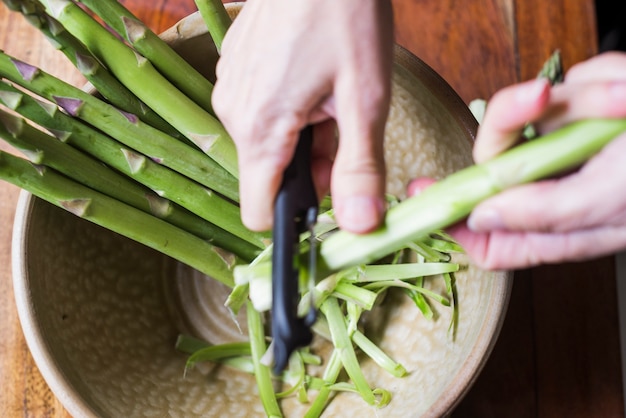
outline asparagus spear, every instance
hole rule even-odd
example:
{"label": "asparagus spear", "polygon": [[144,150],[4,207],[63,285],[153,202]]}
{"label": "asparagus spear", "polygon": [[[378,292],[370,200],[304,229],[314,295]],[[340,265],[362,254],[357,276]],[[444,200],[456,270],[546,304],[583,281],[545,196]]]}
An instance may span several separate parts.
{"label": "asparagus spear", "polygon": [[238,169],[235,145],[221,123],[179,90],[160,74],[147,59],[141,56],[113,35],[78,6],[69,0],[40,0],[45,6],[47,12],[62,23],[67,30],[83,42],[92,53],[105,64],[116,77],[144,102],[202,150],[208,154],[233,176],[238,177]]}
{"label": "asparagus spear", "polygon": [[160,72],[186,95],[208,112],[212,112],[211,97],[213,87],[212,83],[208,80],[186,61],[166,43],[162,40],[121,3],[116,0],[78,0],[96,14],[118,34],[126,40],[141,54],[149,60]]}
{"label": "asparagus spear", "polygon": [[206,154],[144,123],[132,114],[128,114],[65,82],[30,65],[13,58],[0,51],[0,76],[20,85],[37,94],[59,105],[69,114],[80,118],[129,147],[142,153],[153,160],[178,172],[233,200],[238,200],[238,181]]}
{"label": "asparagus spear", "polygon": [[221,0],[195,0],[196,5],[204,21],[218,51],[220,53],[222,43],[228,29],[232,21]]}
{"label": "asparagus spear", "polygon": [[39,197],[76,215],[136,241],[170,256],[227,285],[232,287],[234,283],[232,274],[233,262],[227,258],[222,256],[222,252],[207,242],[165,221],[109,197],[71,180],[49,168],[36,165],[7,153],[0,152],[0,178],[28,191]]}
{"label": "asparagus spear", "polygon": [[22,13],[28,22],[40,30],[52,44],[64,54],[107,101],[124,111],[135,114],[143,121],[173,136],[177,136],[181,134],[153,111],[144,104],[112,75],[99,61],[94,58],[84,45],[64,29],[60,23],[50,16],[46,14],[42,6],[35,0],[1,0],[11,9]]}
{"label": "asparagus spear", "polygon": [[587,120],[576,122],[529,142],[514,148],[487,162],[461,170],[428,188],[423,192],[393,207],[388,211],[383,226],[376,231],[366,235],[356,235],[342,230],[322,242],[320,251],[323,260],[331,270],[338,270],[354,265],[365,264],[398,250],[408,242],[416,240],[435,230],[446,228],[466,217],[477,204],[507,188],[545,178],[579,166],[598,152],[617,135],[626,131],[626,120]]}

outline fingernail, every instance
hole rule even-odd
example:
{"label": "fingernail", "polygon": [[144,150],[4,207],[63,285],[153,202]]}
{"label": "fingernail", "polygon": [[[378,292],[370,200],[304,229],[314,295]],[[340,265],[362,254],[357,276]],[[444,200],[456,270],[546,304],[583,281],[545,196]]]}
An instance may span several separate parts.
{"label": "fingernail", "polygon": [[335,214],[342,228],[355,233],[363,233],[368,232],[374,229],[378,226],[384,210],[384,204],[382,200],[369,196],[352,196],[334,202]]}
{"label": "fingernail", "polygon": [[549,82],[545,79],[541,78],[528,83],[527,83],[516,90],[516,99],[520,102],[533,102],[539,98],[544,92]]}
{"label": "fingernail", "polygon": [[471,213],[467,221],[467,225],[470,230],[477,232],[486,232],[505,228],[504,227],[504,224],[500,215],[498,212],[492,209],[486,209],[477,211]]}

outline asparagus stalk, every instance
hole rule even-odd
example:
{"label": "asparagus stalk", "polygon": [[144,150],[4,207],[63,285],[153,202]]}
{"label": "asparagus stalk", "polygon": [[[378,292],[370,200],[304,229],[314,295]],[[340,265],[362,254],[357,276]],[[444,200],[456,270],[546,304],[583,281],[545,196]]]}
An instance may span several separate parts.
{"label": "asparagus stalk", "polygon": [[4,152],[0,152],[0,178],[28,191],[41,198],[78,216],[136,241],[176,259],[225,284],[232,287],[234,283],[232,273],[233,263],[227,258],[221,256],[222,252],[207,242],[160,219],[116,200],[71,180],[49,168],[34,165],[27,161]]}
{"label": "asparagus stalk", "polygon": [[210,35],[214,42],[219,53],[220,52],[222,43],[228,29],[232,21],[221,0],[195,0],[196,5],[206,25]]}
{"label": "asparagus stalk", "polygon": [[[31,162],[48,166],[85,185],[123,202],[167,221],[247,260],[251,261],[260,251],[258,245],[253,245],[177,205],[102,164],[111,162],[127,172],[131,171],[130,166],[125,164],[121,148],[105,138],[98,131],[92,130],[93,137],[97,138],[95,155],[104,157],[97,161],[74,148],[32,127],[21,118],[0,110],[0,136],[27,155]],[[69,125],[74,125],[77,132],[71,133],[70,137],[79,137],[76,142],[90,145],[90,137],[81,136],[81,130],[78,122],[59,112],[55,112],[57,118],[67,120]],[[54,120],[51,115],[32,99],[24,96],[19,102],[30,102],[35,112],[39,110],[42,115]],[[170,174],[176,178],[186,179],[165,168],[152,163],[158,173]],[[238,208],[233,208],[231,217],[238,221]],[[7,99],[7,91],[0,91],[0,102]],[[213,208],[202,206],[203,211],[210,212]],[[83,126],[82,130],[90,130],[88,126]],[[13,94],[22,96],[20,91]],[[159,181],[165,178],[154,177]],[[29,106],[17,106],[22,109]],[[0,82],[0,87],[7,86]]]}
{"label": "asparagus stalk", "polygon": [[272,385],[270,368],[262,363],[261,359],[266,351],[265,333],[263,327],[261,313],[257,312],[249,301],[246,306],[246,312],[250,338],[250,345],[255,375],[260,397],[266,413],[268,417],[282,417],[282,413],[278,404]]}
{"label": "asparagus stalk", "polygon": [[84,45],[64,29],[60,23],[50,16],[46,14],[42,6],[35,0],[1,0],[11,9],[22,13],[26,19],[34,26],[58,49],[62,52],[97,90],[105,99],[115,106],[127,112],[137,115],[140,119],[154,127],[174,136],[181,134],[153,111],[144,104],[112,75],[99,61],[94,58]]}
{"label": "asparagus stalk", "polygon": [[162,165],[166,166],[219,193],[233,200],[238,201],[238,181],[207,155],[194,147],[186,144],[144,123],[132,114],[125,113],[89,94],[37,68],[13,58],[0,51],[0,76],[24,87],[34,93],[49,100],[63,108],[68,114],[79,118],[99,129],[132,149],[136,150]]}
{"label": "asparagus stalk", "polygon": [[366,264],[402,248],[409,242],[417,240],[436,230],[445,228],[465,218],[478,203],[510,187],[539,180],[579,166],[598,152],[615,137],[626,130],[626,120],[584,120],[572,124],[514,148],[485,163],[463,169],[430,187],[417,196],[408,199],[389,210],[383,224],[378,230],[366,235],[356,235],[342,230],[322,242],[320,250],[323,261],[330,270],[339,270],[355,265]]}
{"label": "asparagus stalk", "polygon": [[116,0],[78,0],[96,14],[110,27],[127,41],[141,54],[149,60],[160,72],[186,95],[193,100],[206,111],[212,112],[211,98],[213,86],[211,82],[201,74],[131,12],[121,3]]}
{"label": "asparagus stalk", "polygon": [[158,72],[150,62],[122,42],[91,17],[76,4],[69,0],[40,0],[49,14],[61,22],[67,30],[83,42],[92,53],[108,67],[113,74],[139,98],[212,158],[216,161],[234,177],[238,177],[238,170],[235,145],[221,123],[179,90]]}

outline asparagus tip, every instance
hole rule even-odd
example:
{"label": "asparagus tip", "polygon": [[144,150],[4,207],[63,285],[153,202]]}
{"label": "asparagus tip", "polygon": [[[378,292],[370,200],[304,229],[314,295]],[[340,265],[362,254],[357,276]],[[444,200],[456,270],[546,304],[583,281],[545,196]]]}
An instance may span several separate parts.
{"label": "asparagus tip", "polygon": [[170,214],[172,210],[172,206],[170,201],[152,193],[146,193],[145,197],[148,202],[150,209],[151,213],[156,217],[163,218]]}
{"label": "asparagus tip", "polygon": [[130,169],[133,174],[140,172],[146,164],[146,159],[143,155],[125,148],[122,148],[121,150],[127,163],[128,163]]}
{"label": "asparagus tip", "polygon": [[139,119],[138,118],[136,115],[119,109],[118,110],[129,122],[133,124],[137,124]]}
{"label": "asparagus tip", "polygon": [[18,136],[22,131],[25,121],[21,118],[5,112],[0,112],[0,123],[3,125],[7,132],[14,136]]}
{"label": "asparagus tip", "polygon": [[49,102],[45,102],[36,98],[32,98],[49,116],[54,117],[58,109],[59,108],[55,105]]}
{"label": "asparagus tip", "polygon": [[66,30],[65,29],[62,24],[61,25],[59,21],[50,16],[46,14],[44,14],[44,18],[46,19],[46,23],[50,32],[53,36],[57,36]]}
{"label": "asparagus tip", "polygon": [[13,64],[19,73],[24,80],[29,82],[33,80],[39,72],[38,68],[34,66],[14,58],[10,58]]}
{"label": "asparagus tip", "polygon": [[221,258],[228,267],[230,269],[234,268],[235,265],[237,260],[236,256],[230,252],[229,252],[218,247],[213,247],[213,251]]}
{"label": "asparagus tip", "polygon": [[133,44],[137,41],[145,37],[147,33],[147,29],[145,25],[141,22],[135,19],[126,16],[122,16],[122,20],[125,32],[126,32],[127,38],[130,43]]}
{"label": "asparagus tip", "polygon": [[96,71],[98,67],[98,63],[93,57],[79,53],[75,54],[76,61],[76,65],[78,69],[82,74],[86,76],[93,75]]}
{"label": "asparagus tip", "polygon": [[58,96],[53,96],[54,101],[61,107],[69,114],[73,116],[77,116],[84,102],[83,100],[75,98]]}
{"label": "asparagus tip", "polygon": [[48,129],[53,136],[65,144],[71,135],[71,132],[67,131],[52,129]]}
{"label": "asparagus tip", "polygon": [[61,15],[66,8],[73,4],[70,0],[48,0],[44,2],[49,13],[53,17],[57,17]]}
{"label": "asparagus tip", "polygon": [[213,146],[219,138],[219,134],[198,134],[190,133],[189,136],[193,141],[202,151],[206,153],[210,151]]}
{"label": "asparagus tip", "polygon": [[67,200],[63,200],[59,202],[61,206],[70,212],[77,216],[82,217],[86,215],[89,206],[91,202],[91,199],[85,199],[77,198],[75,199]]}
{"label": "asparagus tip", "polygon": [[0,101],[4,103],[7,107],[13,110],[17,109],[20,104],[22,100],[23,94],[18,92],[6,91],[0,91]]}

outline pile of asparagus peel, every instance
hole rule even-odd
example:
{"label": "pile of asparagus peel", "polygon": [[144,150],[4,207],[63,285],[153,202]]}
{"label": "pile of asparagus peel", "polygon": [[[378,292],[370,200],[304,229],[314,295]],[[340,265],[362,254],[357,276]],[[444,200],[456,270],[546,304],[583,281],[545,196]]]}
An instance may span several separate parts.
{"label": "pile of asparagus peel", "polygon": [[[391,392],[370,386],[362,372],[356,355],[359,351],[397,377],[406,374],[406,369],[379,349],[360,329],[360,319],[391,287],[403,290],[425,316],[433,317],[432,302],[455,308],[454,273],[460,265],[450,262],[450,253],[463,251],[441,230],[467,216],[476,204],[506,188],[550,176],[580,165],[626,128],[625,120],[592,120],[579,122],[516,148],[484,164],[469,167],[432,186],[417,197],[391,204],[382,228],[362,237],[338,230],[332,216],[332,200],[325,199],[315,235],[320,241],[314,288],[301,287],[304,310],[312,300],[322,313],[313,329],[335,345],[322,377],[308,376],[305,365],[322,361],[306,348],[295,353],[284,376],[271,376],[264,317],[270,305],[271,235],[247,230],[239,218],[236,146],[211,109],[212,84],[116,0],[2,0],[11,9],[20,13],[72,61],[98,92],[91,94],[0,51],[0,137],[22,152],[24,158],[0,152],[0,178],[74,214],[155,249],[233,288],[226,304],[234,313],[245,306],[251,341],[217,346],[182,335],[177,348],[190,354],[188,367],[202,361],[216,361],[255,375],[267,416],[282,416],[278,399],[291,395],[311,404],[308,416],[320,416],[333,391],[356,391],[367,403],[380,407],[389,403]],[[195,0],[218,50],[231,21],[222,3],[217,0]],[[446,282],[446,295],[435,294],[424,284],[432,277],[440,277]],[[287,390],[276,394],[272,380],[282,380]],[[318,395],[310,402],[308,389],[314,389]],[[337,381],[343,369],[349,380]],[[303,236],[302,251],[306,252],[307,239]]]}

